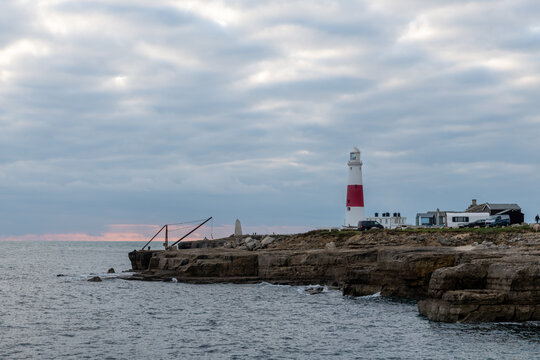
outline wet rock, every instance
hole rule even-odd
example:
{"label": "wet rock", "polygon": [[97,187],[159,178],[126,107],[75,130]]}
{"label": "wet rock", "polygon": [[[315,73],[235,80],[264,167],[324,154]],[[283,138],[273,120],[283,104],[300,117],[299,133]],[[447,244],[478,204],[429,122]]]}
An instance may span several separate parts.
{"label": "wet rock", "polygon": [[107,272],[107,273],[111,274],[109,273],[115,273],[115,272],[114,268],[109,268]]}
{"label": "wet rock", "polygon": [[435,321],[472,323],[477,322],[516,321],[535,321],[540,320],[540,265],[537,259],[531,258],[506,258],[502,257],[483,264],[465,264],[453,267],[437,270],[433,273],[429,286],[429,298],[419,301],[418,308],[420,313]]}
{"label": "wet rock", "polygon": [[324,288],[322,287],[310,287],[306,289],[305,288],[305,292],[311,295],[319,294],[323,292],[324,290]]}
{"label": "wet rock", "polygon": [[[176,278],[181,282],[212,282],[255,283],[263,281],[280,284],[302,285],[313,284],[333,284],[342,288],[344,295],[360,296],[378,293],[382,296],[417,299],[419,312],[432,320],[453,322],[508,321],[540,320],[540,235],[533,231],[526,231],[490,234],[475,232],[454,234],[450,232],[412,233],[386,230],[381,232],[354,234],[342,232],[315,231],[303,234],[272,236],[279,240],[262,249],[265,238],[255,235],[242,238],[227,238],[227,242],[237,248],[203,248],[191,247],[174,252],[158,251],[140,251],[130,255],[134,269],[140,271],[138,279],[153,281]],[[466,249],[454,247],[467,244],[477,245]],[[313,292],[323,291],[314,287]],[[441,246],[443,242],[452,246]]]}
{"label": "wet rock", "polygon": [[485,287],[487,275],[487,266],[480,264],[472,264],[468,263],[452,267],[447,267],[435,270],[433,273],[429,282],[429,286],[428,295],[434,297],[439,298],[448,290],[476,289]]}
{"label": "wet rock", "polygon": [[102,282],[102,280],[99,276],[95,276],[89,279],[87,280],[90,282]]}

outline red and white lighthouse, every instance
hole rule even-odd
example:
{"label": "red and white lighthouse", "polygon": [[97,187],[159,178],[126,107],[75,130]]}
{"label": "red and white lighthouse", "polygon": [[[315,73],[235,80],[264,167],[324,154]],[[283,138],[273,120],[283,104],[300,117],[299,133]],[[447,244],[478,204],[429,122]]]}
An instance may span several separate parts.
{"label": "red and white lighthouse", "polygon": [[362,179],[362,162],[360,159],[360,151],[356,146],[350,153],[350,158],[348,162],[349,170],[346,206],[345,227],[357,227],[359,221],[364,220],[364,201]]}

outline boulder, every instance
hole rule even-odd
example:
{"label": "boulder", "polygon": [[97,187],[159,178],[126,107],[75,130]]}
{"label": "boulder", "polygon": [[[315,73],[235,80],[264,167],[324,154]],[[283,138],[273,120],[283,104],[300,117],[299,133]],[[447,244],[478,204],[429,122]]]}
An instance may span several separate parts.
{"label": "boulder", "polygon": [[252,238],[248,238],[249,240],[246,239],[245,245],[247,249],[247,250],[252,251],[256,249],[260,244],[257,240]]}
{"label": "boulder", "polygon": [[270,236],[266,236],[261,242],[261,247],[266,247],[273,243],[275,240],[276,239]]}
{"label": "boulder", "polygon": [[87,280],[90,282],[101,282],[102,280],[99,276],[95,276],[89,279]]}
{"label": "boulder", "polygon": [[305,292],[311,295],[319,294],[323,292],[324,290],[324,288],[322,287],[310,287],[306,289],[305,288]]}
{"label": "boulder", "polygon": [[106,272],[110,274],[111,273],[115,273],[115,272],[114,268],[108,268],[110,269]]}
{"label": "boulder", "polygon": [[336,246],[334,242],[332,241],[330,242],[325,245],[325,249],[330,250],[335,250],[336,248]]}

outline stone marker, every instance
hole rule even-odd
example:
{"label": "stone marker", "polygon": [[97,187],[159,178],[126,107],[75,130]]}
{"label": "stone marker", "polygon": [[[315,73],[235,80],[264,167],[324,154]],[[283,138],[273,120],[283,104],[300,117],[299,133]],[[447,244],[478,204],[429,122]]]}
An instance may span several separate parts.
{"label": "stone marker", "polygon": [[239,219],[236,219],[235,226],[234,236],[242,236],[242,231],[240,221]]}

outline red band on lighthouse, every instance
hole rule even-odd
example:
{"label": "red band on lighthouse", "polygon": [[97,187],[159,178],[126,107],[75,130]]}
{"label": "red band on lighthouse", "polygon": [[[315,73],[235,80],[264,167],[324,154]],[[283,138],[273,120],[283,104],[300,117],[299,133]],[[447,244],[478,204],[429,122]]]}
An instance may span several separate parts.
{"label": "red band on lighthouse", "polygon": [[363,185],[348,185],[347,188],[347,202],[346,206],[355,206],[364,207]]}

